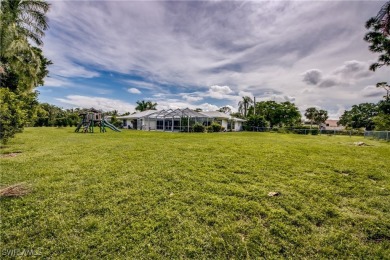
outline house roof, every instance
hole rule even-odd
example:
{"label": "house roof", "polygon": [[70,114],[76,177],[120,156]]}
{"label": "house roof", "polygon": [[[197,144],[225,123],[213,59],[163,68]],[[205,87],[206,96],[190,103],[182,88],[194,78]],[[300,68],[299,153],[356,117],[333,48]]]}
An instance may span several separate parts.
{"label": "house roof", "polygon": [[207,111],[203,112],[199,112],[207,116],[208,117],[217,118],[230,119],[230,115],[217,111]]}
{"label": "house roof", "polygon": [[217,111],[197,112],[188,108],[183,109],[178,109],[156,110],[147,110],[142,112],[138,112],[130,115],[117,117],[119,119],[128,119],[151,118],[173,118],[186,117],[209,118],[230,119],[239,122],[244,122],[245,120],[237,118],[232,117],[224,113]]}
{"label": "house roof", "polygon": [[147,111],[137,112],[135,113],[130,115],[117,117],[119,119],[137,119],[145,117],[156,112],[158,110],[145,110]]}

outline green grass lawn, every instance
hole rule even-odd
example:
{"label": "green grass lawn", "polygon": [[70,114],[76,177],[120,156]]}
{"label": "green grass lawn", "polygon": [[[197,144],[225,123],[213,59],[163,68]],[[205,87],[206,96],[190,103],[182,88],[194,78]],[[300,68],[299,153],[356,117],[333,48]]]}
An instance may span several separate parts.
{"label": "green grass lawn", "polygon": [[[1,249],[3,254],[9,250],[34,249],[43,257],[68,259],[75,258],[163,258],[230,259],[279,258],[284,257],[301,259],[326,258],[390,258],[390,143],[364,139],[360,137],[330,136],[309,136],[269,133],[227,133],[197,134],[130,131],[88,134],[74,133],[74,128],[28,128],[11,141],[7,147],[1,149],[1,153],[20,152],[19,156],[0,158],[1,184],[8,185],[23,182],[31,186],[32,192],[22,198],[1,198]],[[365,141],[369,146],[354,146],[357,141]],[[269,197],[268,192],[280,192],[281,196]]]}

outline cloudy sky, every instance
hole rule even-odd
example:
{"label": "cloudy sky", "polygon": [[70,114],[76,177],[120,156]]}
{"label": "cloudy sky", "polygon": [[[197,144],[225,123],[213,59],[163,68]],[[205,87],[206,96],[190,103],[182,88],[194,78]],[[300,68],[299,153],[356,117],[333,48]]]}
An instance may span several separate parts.
{"label": "cloudy sky", "polygon": [[102,109],[134,112],[135,102],[139,100],[150,100],[158,103],[158,108],[200,108],[213,111],[226,104],[236,110],[238,101],[245,95],[255,96],[257,100],[293,101],[302,111],[311,106],[316,106],[328,110],[333,119],[354,104],[365,102],[377,102],[384,93],[374,87],[377,82],[390,80],[390,68],[382,68],[373,74],[367,67],[379,56],[368,51],[368,45],[363,39],[366,32],[364,25],[368,19],[376,14],[384,2],[378,1],[126,1],[70,1],[51,1],[51,10],[48,14],[50,26],[45,38],[44,53],[55,64],[50,67],[50,77],[46,78],[45,86],[39,87],[41,101],[57,105],[64,108],[77,107],[93,107]]}

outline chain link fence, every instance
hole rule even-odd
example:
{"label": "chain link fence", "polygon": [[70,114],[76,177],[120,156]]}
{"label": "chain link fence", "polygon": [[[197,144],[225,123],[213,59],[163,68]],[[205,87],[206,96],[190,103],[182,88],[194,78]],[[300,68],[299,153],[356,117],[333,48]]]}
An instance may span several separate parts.
{"label": "chain link fence", "polygon": [[334,135],[355,136],[364,136],[365,132],[364,132],[360,130],[332,130],[318,129],[312,128],[314,129],[298,128],[278,128],[256,127],[252,127],[251,130],[257,132],[264,132],[285,133],[290,133],[306,135]]}
{"label": "chain link fence", "polygon": [[383,140],[390,141],[390,131],[365,131],[364,134],[364,138],[368,138],[379,139]]}

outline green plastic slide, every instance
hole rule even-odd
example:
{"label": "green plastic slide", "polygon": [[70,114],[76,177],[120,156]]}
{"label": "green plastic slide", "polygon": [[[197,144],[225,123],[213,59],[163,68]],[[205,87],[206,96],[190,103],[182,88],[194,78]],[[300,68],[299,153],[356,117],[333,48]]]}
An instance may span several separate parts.
{"label": "green plastic slide", "polygon": [[120,130],[116,127],[110,123],[106,120],[104,120],[104,125],[108,127],[109,128],[114,131],[121,132],[121,130]]}

